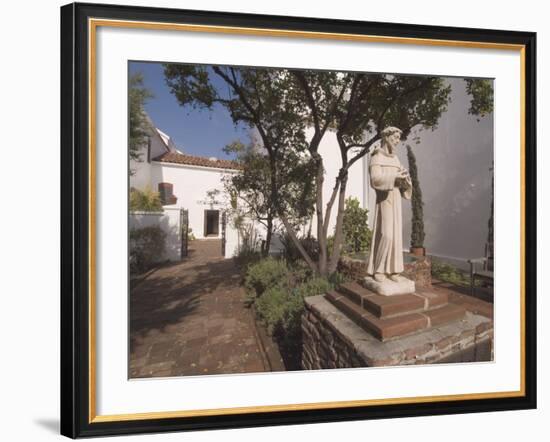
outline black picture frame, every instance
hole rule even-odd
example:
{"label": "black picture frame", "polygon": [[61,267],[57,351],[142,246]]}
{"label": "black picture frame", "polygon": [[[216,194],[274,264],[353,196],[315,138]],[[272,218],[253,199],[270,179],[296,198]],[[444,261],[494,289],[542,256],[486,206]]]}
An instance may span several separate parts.
{"label": "black picture frame", "polygon": [[[61,397],[61,434],[72,438],[93,436],[276,425],[480,412],[536,408],[536,103],[536,33],[526,32],[367,22],[154,8],[74,3],[61,7]],[[103,421],[94,420],[92,410],[94,406],[90,391],[94,386],[90,376],[90,296],[90,258],[94,251],[89,239],[91,191],[89,177],[90,158],[88,148],[90,138],[89,117],[89,18],[167,23],[181,23],[201,25],[359,35],[496,44],[518,45],[522,47],[524,63],[524,227],[524,327],[524,377],[523,394],[512,397],[502,397],[379,405],[255,412],[188,417],[157,417]]]}

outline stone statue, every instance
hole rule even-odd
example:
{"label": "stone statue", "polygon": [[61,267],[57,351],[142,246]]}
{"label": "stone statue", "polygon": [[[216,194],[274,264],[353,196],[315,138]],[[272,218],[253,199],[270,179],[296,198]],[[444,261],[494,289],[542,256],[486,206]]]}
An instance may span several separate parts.
{"label": "stone statue", "polygon": [[370,276],[365,279],[365,286],[381,294],[390,295],[414,292],[414,282],[400,275],[404,270],[402,236],[402,214],[401,201],[402,197],[410,199],[412,195],[412,185],[409,173],[401,164],[396,154],[396,150],[401,138],[402,131],[395,127],[387,127],[381,132],[382,138],[380,147],[374,150],[371,156],[369,165],[370,185],[376,192],[376,203],[374,217],[373,237],[368,262],[367,272]]}

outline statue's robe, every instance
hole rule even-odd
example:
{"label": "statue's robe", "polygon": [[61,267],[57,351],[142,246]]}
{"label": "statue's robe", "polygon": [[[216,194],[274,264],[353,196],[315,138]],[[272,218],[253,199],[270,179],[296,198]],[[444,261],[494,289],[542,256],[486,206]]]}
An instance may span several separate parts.
{"label": "statue's robe", "polygon": [[410,178],[396,180],[399,169],[402,167],[398,157],[387,153],[385,149],[379,148],[374,151],[369,162],[369,169],[371,186],[376,192],[376,204],[374,214],[373,235],[369,257],[367,271],[370,276],[376,273],[394,274],[403,272],[402,215],[401,198],[411,199],[412,193],[412,186]]}

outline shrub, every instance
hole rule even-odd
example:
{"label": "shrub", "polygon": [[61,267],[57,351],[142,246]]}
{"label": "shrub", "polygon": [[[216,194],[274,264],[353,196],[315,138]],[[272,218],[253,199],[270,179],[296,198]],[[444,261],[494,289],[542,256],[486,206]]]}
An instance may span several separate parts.
{"label": "shrub", "polygon": [[242,272],[246,273],[251,265],[258,262],[261,258],[261,252],[254,250],[246,248],[239,248],[234,255],[234,259],[238,267],[240,267]]}
{"label": "shrub", "polygon": [[163,208],[159,193],[151,190],[152,189],[148,187],[143,191],[136,189],[131,189],[130,194],[130,210],[133,211],[158,212],[162,212]]}
{"label": "shrub", "polygon": [[153,226],[130,230],[130,270],[131,274],[137,274],[147,270],[155,263],[160,262],[165,250],[166,233],[159,227]]}
{"label": "shrub", "polygon": [[330,283],[333,287],[335,287],[346,282],[350,281],[351,279],[349,276],[343,273],[337,271],[329,275],[328,279]]}
{"label": "shrub", "polygon": [[327,237],[327,242],[326,240],[327,246],[327,252],[329,256],[330,256],[333,250],[334,242],[334,235],[330,235],[328,236]]}
{"label": "shrub", "polygon": [[313,271],[305,261],[301,260],[298,260],[289,264],[287,261],[287,265],[290,270],[290,286],[294,287],[310,279],[315,275]]}
{"label": "shrub", "polygon": [[245,282],[249,302],[254,303],[259,320],[264,324],[268,331],[277,341],[287,369],[299,369],[300,363],[302,342],[301,327],[301,318],[304,311],[304,299],[309,296],[322,294],[334,287],[335,281],[340,281],[341,277],[337,274],[333,275],[328,279],[312,275],[312,271],[303,261],[299,260],[290,265],[283,260],[279,260],[272,258],[266,258],[249,267]]}
{"label": "shrub", "polygon": [[274,287],[285,286],[288,282],[290,273],[285,261],[269,257],[249,266],[245,278],[245,287],[249,298],[253,299],[259,297],[267,290]]}
{"label": "shrub", "polygon": [[286,287],[283,285],[271,287],[263,293],[261,297],[257,298],[255,302],[257,313],[266,325],[268,332],[276,337],[284,347],[298,349],[301,345],[301,319],[304,309],[304,299],[309,296],[313,296],[323,294],[334,286],[325,278],[317,277],[309,280],[292,288]]}
{"label": "shrub", "polygon": [[[281,237],[281,241],[283,248],[283,256],[286,261],[290,263],[294,263],[302,259],[302,255],[289,234],[286,231]],[[299,242],[313,260],[317,260],[319,255],[319,247],[317,239],[310,235],[307,235],[299,238]]]}
{"label": "shrub", "polygon": [[368,226],[368,209],[361,208],[359,202],[356,198],[350,197],[345,200],[345,208],[343,220],[343,250],[347,253],[352,253],[363,252],[370,248],[372,237],[372,232]]}
{"label": "shrub", "polygon": [[[457,285],[462,286],[469,287],[470,283],[470,278],[466,273],[459,269],[449,264],[436,259],[432,258],[431,269],[431,274],[433,278],[437,279]],[[480,281],[476,281],[476,285],[477,283]]]}
{"label": "shrub", "polygon": [[293,290],[294,294],[303,300],[305,298],[309,296],[313,296],[322,294],[333,288],[333,284],[325,278],[319,277],[316,277],[309,279],[299,285]]}
{"label": "shrub", "polygon": [[285,340],[290,341],[297,341],[301,343],[301,318],[304,311],[304,300],[306,297],[320,295],[334,287],[327,279],[320,277],[315,277],[304,282],[293,289],[290,295],[282,320],[282,330],[285,335]]}
{"label": "shrub", "polygon": [[263,293],[263,295],[255,300],[256,311],[265,324],[269,334],[274,335],[281,331],[280,328],[281,327],[284,315],[289,303],[289,294],[287,288],[274,286],[270,288]]}
{"label": "shrub", "polygon": [[235,260],[237,265],[247,272],[249,266],[254,263],[258,262],[261,258],[260,244],[261,244],[257,230],[253,223],[245,223],[242,216],[238,216],[233,219],[233,226],[238,229],[240,239],[238,248],[234,255]]}
{"label": "shrub", "polygon": [[244,222],[242,216],[238,216],[233,220],[233,224],[239,232],[239,251],[251,251],[260,250],[261,246],[261,239],[256,228],[253,223],[249,222]]}

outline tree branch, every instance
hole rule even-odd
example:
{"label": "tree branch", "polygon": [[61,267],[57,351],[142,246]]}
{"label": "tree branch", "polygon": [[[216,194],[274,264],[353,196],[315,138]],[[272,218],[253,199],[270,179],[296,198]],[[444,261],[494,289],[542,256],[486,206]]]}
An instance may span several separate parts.
{"label": "tree branch", "polygon": [[414,92],[419,90],[432,81],[432,77],[427,77],[417,86],[404,91],[400,93],[397,93],[400,91],[396,91],[396,94],[393,96],[388,104],[382,112],[377,120],[377,130],[380,131],[384,116],[391,107],[397,100],[397,99],[410,94]]}
{"label": "tree branch", "polygon": [[311,110],[316,135],[320,133],[320,125],[318,111],[313,94],[305,76],[303,71],[291,71],[302,87],[305,93],[306,97],[306,101]]}

